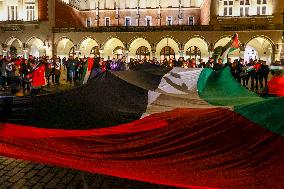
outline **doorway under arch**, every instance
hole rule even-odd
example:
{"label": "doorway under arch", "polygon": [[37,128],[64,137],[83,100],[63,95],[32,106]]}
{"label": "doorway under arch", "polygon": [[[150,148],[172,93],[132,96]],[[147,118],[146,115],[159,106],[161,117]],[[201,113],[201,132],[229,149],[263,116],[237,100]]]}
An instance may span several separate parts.
{"label": "doorway under arch", "polygon": [[173,48],[169,46],[165,46],[165,47],[161,49],[160,53],[160,57],[161,61],[165,60],[165,59],[169,60],[170,59],[175,59],[175,52]]}

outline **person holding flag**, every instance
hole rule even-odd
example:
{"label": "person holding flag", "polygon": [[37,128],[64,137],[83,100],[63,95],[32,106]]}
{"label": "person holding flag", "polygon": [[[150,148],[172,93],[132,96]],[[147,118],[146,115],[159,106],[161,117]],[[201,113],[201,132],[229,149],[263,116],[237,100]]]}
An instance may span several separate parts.
{"label": "person holding flag", "polygon": [[88,63],[84,65],[84,69],[82,77],[83,81],[83,84],[86,84],[90,76],[94,63],[94,58],[88,58],[87,62]]}
{"label": "person holding flag", "polygon": [[45,65],[40,62],[41,63],[37,64],[34,62],[32,62],[31,65],[33,69],[33,72],[27,76],[31,81],[32,91],[31,90],[32,95],[36,92],[34,91],[39,91],[42,87],[46,85],[45,70],[46,69]]}
{"label": "person holding flag", "polygon": [[234,51],[240,48],[239,40],[238,38],[238,34],[236,33],[231,39],[224,47],[220,46],[216,47],[214,50],[214,54],[215,60],[221,59],[223,64],[227,63],[228,57],[229,54]]}

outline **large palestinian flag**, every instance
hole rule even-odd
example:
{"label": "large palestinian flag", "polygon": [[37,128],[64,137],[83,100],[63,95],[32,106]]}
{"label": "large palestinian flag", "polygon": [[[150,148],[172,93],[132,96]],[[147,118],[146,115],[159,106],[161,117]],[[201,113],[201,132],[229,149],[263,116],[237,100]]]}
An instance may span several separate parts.
{"label": "large palestinian flag", "polygon": [[102,174],[148,182],[184,188],[222,188],[237,189],[266,188],[284,188],[284,117],[284,98],[261,98],[245,89],[234,80],[227,68],[218,72],[214,72],[210,69],[189,69],[175,68],[171,70],[162,69],[152,65],[145,65],[136,71],[114,72],[106,72],[83,86],[64,93],[28,98],[6,97],[1,98],[1,107],[0,154],[6,156],[67,167]]}

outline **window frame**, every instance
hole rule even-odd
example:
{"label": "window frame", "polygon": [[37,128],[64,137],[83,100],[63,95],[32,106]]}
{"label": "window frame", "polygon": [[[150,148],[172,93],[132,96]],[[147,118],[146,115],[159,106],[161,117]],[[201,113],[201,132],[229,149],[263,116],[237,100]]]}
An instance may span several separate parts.
{"label": "window frame", "polygon": [[[144,25],[148,26],[152,26],[152,16],[146,16],[145,20],[146,22],[146,24]],[[150,22],[150,25],[148,25],[148,18]]]}
{"label": "window frame", "polygon": [[[105,17],[105,26],[111,26],[111,22],[110,17]],[[108,23],[107,25],[107,21],[108,19]]]}
{"label": "window frame", "polygon": [[[192,26],[195,25],[195,20],[194,16],[188,16],[188,25]],[[192,24],[190,24],[190,18],[192,18]]]}
{"label": "window frame", "polygon": [[[167,16],[166,19],[166,25],[169,26],[173,26],[173,16]],[[170,18],[170,19],[169,20],[169,18]],[[172,22],[169,22],[170,21]],[[169,25],[169,23],[170,23],[170,24]]]}
{"label": "window frame", "polygon": [[[132,25],[131,21],[131,17],[127,16],[126,15],[125,20],[124,26],[128,27]],[[126,21],[129,20],[129,25],[127,25],[128,22]]]}
{"label": "window frame", "polygon": [[[250,16],[250,8],[251,4],[250,0],[240,0],[240,16],[242,17],[246,17]],[[243,5],[242,3],[243,1]]]}
{"label": "window frame", "polygon": [[223,0],[223,16],[233,16],[234,1],[235,0]]}
{"label": "window frame", "polygon": [[256,15],[260,16],[264,15],[268,15],[268,1],[266,0],[257,0],[257,10]]}

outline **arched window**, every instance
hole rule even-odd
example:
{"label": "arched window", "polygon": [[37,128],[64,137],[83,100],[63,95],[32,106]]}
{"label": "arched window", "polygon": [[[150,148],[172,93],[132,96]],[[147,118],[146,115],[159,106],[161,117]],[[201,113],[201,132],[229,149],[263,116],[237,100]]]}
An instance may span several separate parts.
{"label": "arched window", "polygon": [[136,56],[138,60],[139,59],[141,60],[145,58],[148,60],[150,59],[150,52],[148,48],[144,46],[142,46],[138,48],[136,52]]}
{"label": "arched window", "polygon": [[201,56],[201,52],[199,48],[195,46],[192,46],[188,48],[186,52],[186,54],[187,58],[191,58],[190,59],[194,58],[196,61],[196,62],[200,62]]}
{"label": "arched window", "polygon": [[124,51],[123,47],[119,46],[117,47],[113,50],[113,54],[116,59],[122,59]]}
{"label": "arched window", "polygon": [[160,53],[161,60],[167,59],[168,60],[171,58],[175,59],[175,53],[173,49],[174,48],[169,47],[171,46],[167,46],[163,48]]}
{"label": "arched window", "polygon": [[93,55],[95,55],[97,57],[101,56],[100,55],[99,47],[98,46],[94,46],[91,50],[90,54]]}

